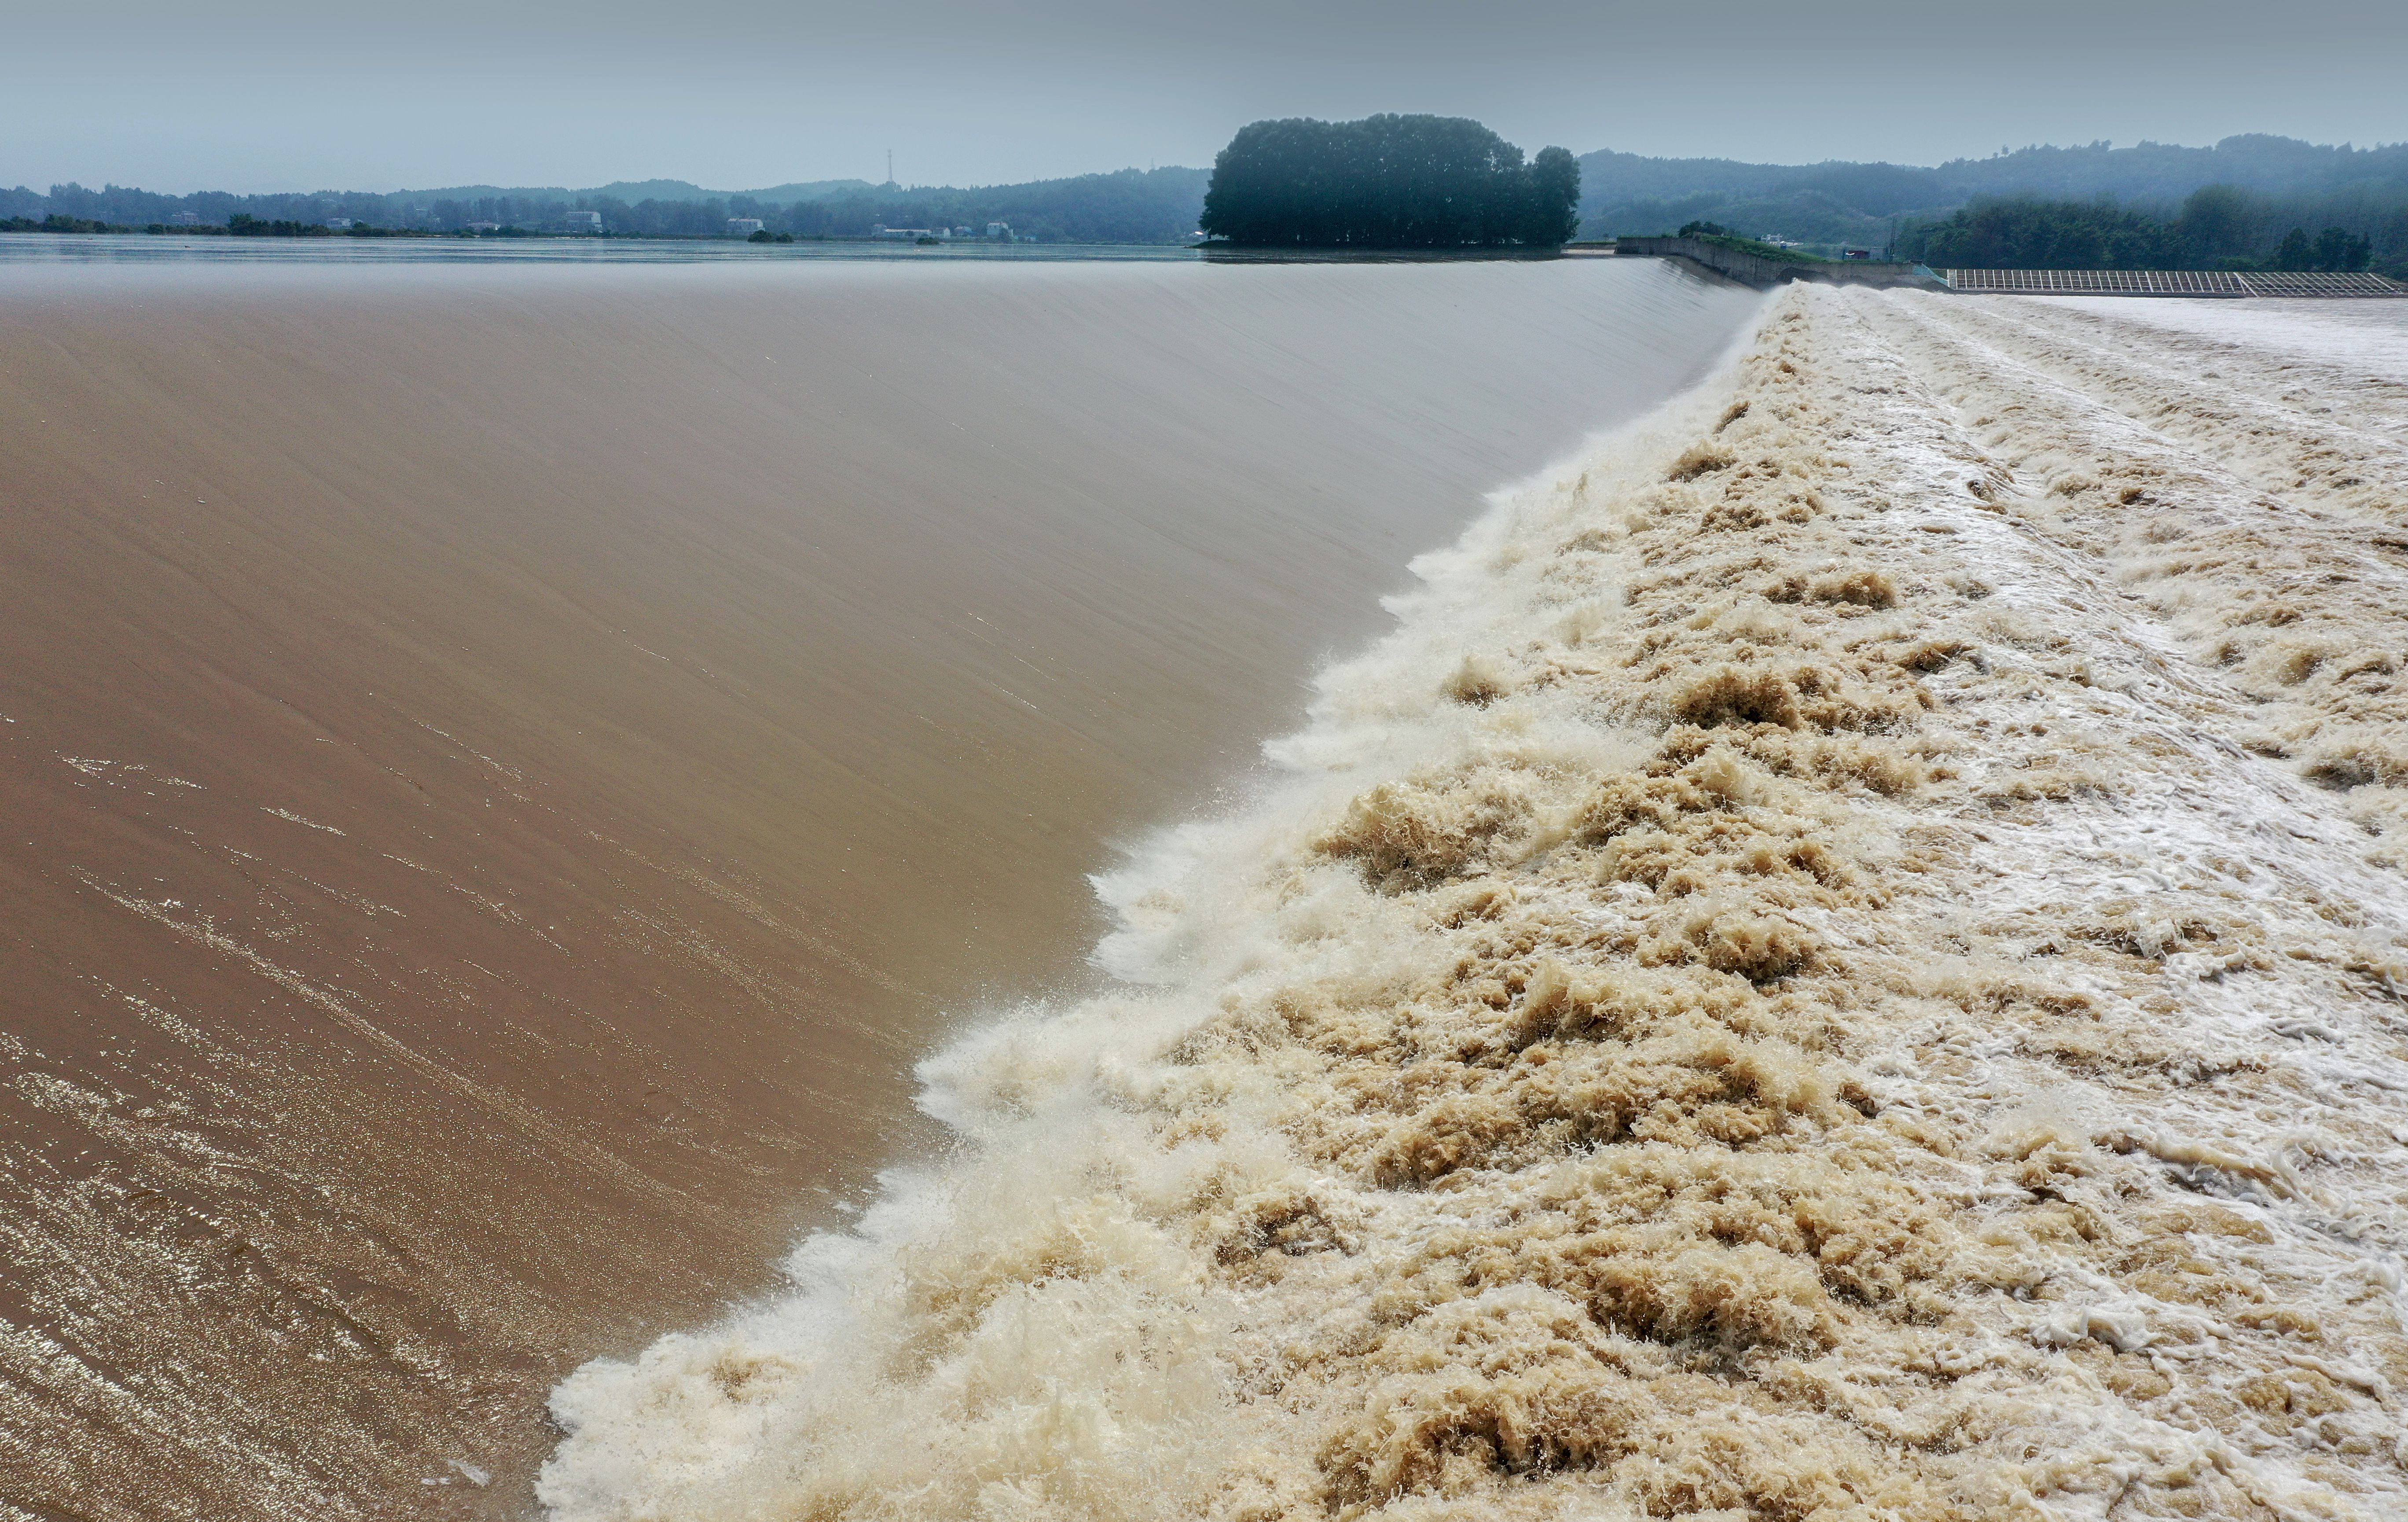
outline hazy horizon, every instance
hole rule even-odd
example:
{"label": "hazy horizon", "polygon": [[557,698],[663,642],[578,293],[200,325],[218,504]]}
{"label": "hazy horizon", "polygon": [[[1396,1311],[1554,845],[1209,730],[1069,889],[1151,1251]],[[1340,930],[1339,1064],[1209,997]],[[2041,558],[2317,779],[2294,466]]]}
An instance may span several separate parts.
{"label": "hazy horizon", "polygon": [[[873,191],[888,188],[881,181],[858,176],[789,179],[773,183],[715,184],[685,177],[656,176],[640,179],[624,176],[588,182],[541,181],[504,177],[454,182],[374,185],[336,182],[318,184],[175,186],[130,180],[106,181],[119,188],[169,195],[219,193],[248,196],[337,194],[378,195],[480,192],[513,194],[558,192],[581,195],[606,194],[642,194],[687,190],[707,196],[766,195],[819,192],[828,186],[858,184]],[[1999,153],[1952,155],[1947,159],[1806,160],[1746,154],[1649,153],[1610,144],[1572,149],[1580,157],[1605,151],[1670,161],[1728,162],[1809,168],[1827,163],[1885,163],[1903,167],[1938,167],[1956,160],[1979,161]],[[895,188],[904,194],[947,190],[979,190],[1084,177],[1164,169],[1210,170],[1211,155],[1197,164],[1106,165],[1012,181],[923,181],[899,179]],[[2107,141],[2111,149],[2127,150],[2146,144],[2180,149],[2210,149],[2231,137],[2252,136],[2244,130],[2209,141],[2186,142],[2162,137]],[[0,174],[0,188],[46,189],[75,183],[96,192],[105,182],[73,176],[48,178],[39,182]],[[2008,153],[2032,148],[2073,149],[2090,147],[2090,141],[2042,141],[2001,146]],[[2362,143],[2310,143],[2313,147],[2372,148],[2397,146],[2386,140]]]}
{"label": "hazy horizon", "polygon": [[1053,0],[1004,12],[932,0],[860,14],[825,5],[774,9],[755,0],[710,0],[670,23],[623,3],[570,9],[551,0],[435,1],[407,16],[287,0],[236,0],[202,18],[160,0],[74,8],[20,6],[9,21],[20,78],[0,108],[7,184],[115,183],[167,193],[417,189],[461,185],[583,187],[659,178],[728,191],[838,179],[896,179],[910,186],[1000,184],[1150,165],[1206,166],[1238,126],[1262,116],[1354,117],[1383,109],[1474,116],[1522,145],[1798,164],[1841,159],[1928,165],[2036,143],[2212,142],[2245,131],[2362,145],[2407,137],[2391,82],[2408,48],[2408,11],[2356,3],[2326,7],[2323,26],[2265,30],[2260,10],[2234,6],[2027,7],[2016,22],[1863,3],[1806,17],[1754,0],[1705,13],[1529,0],[1471,17],[1439,6],[1194,8]]}

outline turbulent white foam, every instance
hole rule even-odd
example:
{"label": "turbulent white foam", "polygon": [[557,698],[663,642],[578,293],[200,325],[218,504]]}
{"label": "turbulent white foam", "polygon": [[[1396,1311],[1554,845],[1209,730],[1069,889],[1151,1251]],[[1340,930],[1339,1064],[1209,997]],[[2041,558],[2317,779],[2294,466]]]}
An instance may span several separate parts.
{"label": "turbulent white foam", "polygon": [[2042,298],[2078,313],[2086,308],[2119,325],[2161,329],[2201,342],[2189,350],[2196,358],[2228,344],[2250,360],[2253,368],[2267,369],[2270,357],[2284,366],[2303,366],[2329,373],[2338,372],[2356,381],[2400,384],[2396,378],[2408,374],[2408,302],[2386,300],[2287,300],[2280,299],[2197,301],[2111,298]]}
{"label": "turbulent white foam", "polygon": [[2371,560],[2345,582],[2316,572],[2406,487],[2374,412],[2349,436],[2246,375],[2219,404],[2251,410],[2252,443],[2186,435],[2179,330],[2014,304],[1794,290],[1727,374],[1562,468],[1502,493],[1455,547],[1424,558],[1391,638],[1324,676],[1309,726],[1270,748],[1282,780],[1230,817],[1174,828],[1098,886],[1119,922],[1097,953],[1117,991],[1000,1020],[924,1064],[925,1106],[960,1133],[957,1156],[894,1177],[854,1230],[804,1242],[787,1293],[717,1328],[579,1371],[554,1397],[566,1440],[541,1487],[560,1518],[1289,1515],[2381,1515],[2403,1503],[2401,1277],[2408,914],[2394,840],[2401,584]]}

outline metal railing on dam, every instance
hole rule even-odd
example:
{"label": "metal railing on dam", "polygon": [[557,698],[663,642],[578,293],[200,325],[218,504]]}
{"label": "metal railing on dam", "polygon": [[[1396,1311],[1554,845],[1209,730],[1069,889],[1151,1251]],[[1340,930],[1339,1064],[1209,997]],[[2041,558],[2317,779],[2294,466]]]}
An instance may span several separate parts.
{"label": "metal railing on dam", "polygon": [[2260,271],[1953,269],[1943,272],[1949,289],[1959,292],[1987,294],[2027,294],[2239,298],[2273,296],[2336,298],[2408,296],[2408,286],[2373,273]]}

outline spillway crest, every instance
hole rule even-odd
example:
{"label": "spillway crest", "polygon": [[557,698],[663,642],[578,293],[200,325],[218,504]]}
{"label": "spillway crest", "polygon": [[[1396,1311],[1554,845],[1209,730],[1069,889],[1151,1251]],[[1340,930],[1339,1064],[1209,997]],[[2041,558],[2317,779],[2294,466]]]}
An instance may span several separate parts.
{"label": "spillway crest", "polygon": [[1311,724],[1272,749],[1280,780],[1244,810],[1168,832],[1101,885],[1120,922],[1100,951],[1119,991],[998,1021],[924,1065],[925,1104],[962,1138],[951,1160],[896,1176],[851,1233],[810,1239],[781,1299],[567,1381],[543,1496],[564,1521],[693,1518],[2397,1516],[2408,1506],[2408,1342],[2401,1324],[2408,1175],[2408,380],[2382,344],[2326,360],[2274,346],[2254,315],[2188,328],[2091,308],[1794,288],[1716,380],[1557,470],[1504,492],[1456,547],[1424,558],[1391,637],[1323,678]]}

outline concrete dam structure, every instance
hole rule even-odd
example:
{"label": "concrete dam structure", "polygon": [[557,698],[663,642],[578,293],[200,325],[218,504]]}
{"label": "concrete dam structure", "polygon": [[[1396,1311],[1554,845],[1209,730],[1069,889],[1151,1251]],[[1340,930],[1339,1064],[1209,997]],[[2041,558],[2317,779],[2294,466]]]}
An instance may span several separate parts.
{"label": "concrete dam structure", "polygon": [[1863,285],[1884,288],[1907,287],[1944,291],[1948,284],[1930,268],[1914,264],[1853,261],[1837,262],[1807,259],[1775,260],[1696,238],[1673,237],[1625,237],[1616,240],[1617,254],[1682,258],[1743,283],[1765,289],[1792,282]]}

